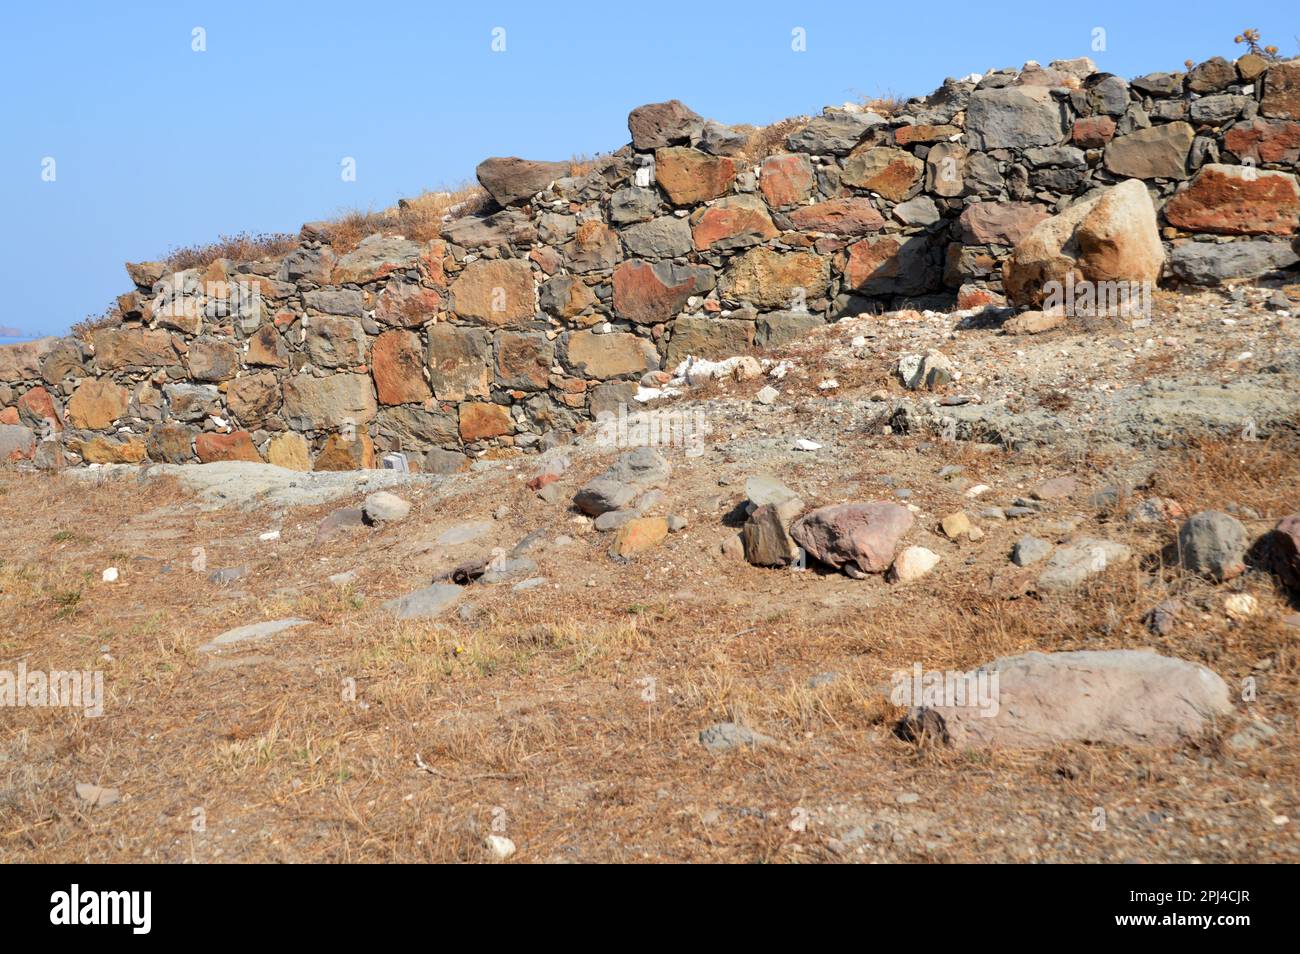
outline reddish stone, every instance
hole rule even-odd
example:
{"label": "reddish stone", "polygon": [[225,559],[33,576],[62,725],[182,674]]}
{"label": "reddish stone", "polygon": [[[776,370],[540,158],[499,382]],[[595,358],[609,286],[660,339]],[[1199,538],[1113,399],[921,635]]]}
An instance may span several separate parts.
{"label": "reddish stone", "polygon": [[839,235],[856,236],[878,231],[884,226],[884,219],[868,199],[857,197],[834,199],[798,208],[789,213],[790,220],[798,229],[825,232]]}
{"label": "reddish stone", "polygon": [[1099,148],[1103,147],[1113,138],[1116,131],[1116,122],[1108,116],[1094,116],[1081,118],[1075,122],[1072,134],[1072,140],[1076,146],[1086,149]]}
{"label": "reddish stone", "polygon": [[1246,123],[1238,124],[1224,134],[1224,145],[1227,151],[1243,160],[1249,159],[1256,163],[1293,164],[1300,160],[1300,122],[1269,122],[1259,118]]}
{"label": "reddish stone", "polygon": [[423,402],[433,395],[424,375],[424,355],[420,337],[411,331],[391,330],[376,337],[371,354],[371,367],[380,404],[392,405]]}
{"label": "reddish stone", "polygon": [[462,440],[469,442],[506,435],[513,432],[514,426],[507,407],[493,403],[481,402],[464,402],[459,405],[459,427]]}
{"label": "reddish stone", "polygon": [[375,465],[374,447],[370,437],[365,432],[359,432],[351,439],[340,434],[331,434],[327,439],[316,459],[313,467],[314,471],[344,471],[366,469],[373,469]]}
{"label": "reddish stone", "polygon": [[195,451],[201,462],[206,463],[218,461],[242,461],[263,462],[248,432],[244,431],[236,431],[228,434],[212,433],[201,433],[195,439]]}
{"label": "reddish stone", "polygon": [[530,251],[529,258],[540,267],[545,274],[553,275],[563,267],[563,259],[554,249],[548,246],[541,246]]}
{"label": "reddish stone", "polygon": [[1011,246],[1016,244],[1028,234],[1036,225],[1050,216],[1049,212],[1040,205],[1022,202],[980,202],[967,207],[960,217],[964,243],[974,245],[993,244]]}
{"label": "reddish stone", "polygon": [[[619,316],[640,324],[651,324],[667,320],[680,311],[690,297],[697,292],[700,282],[695,271],[677,271],[663,265],[654,265],[638,260],[630,260],[619,265],[612,277],[614,307]],[[678,276],[682,276],[680,281],[673,281]]]}
{"label": "reddish stone", "polygon": [[898,128],[895,132],[895,144],[901,147],[916,143],[931,143],[949,140],[952,136],[960,134],[962,130],[954,126],[944,125],[917,124]]}
{"label": "reddish stone", "polygon": [[1001,306],[1005,304],[1005,299],[986,288],[977,285],[965,284],[959,288],[957,299],[957,308],[962,309],[973,309],[991,305]]}
{"label": "reddish stone", "polygon": [[693,205],[719,197],[727,192],[736,176],[736,161],[726,157],[714,157],[687,147],[670,147],[657,150],[655,156],[655,177],[675,205]]}
{"label": "reddish stone", "polygon": [[273,325],[267,324],[261,326],[249,340],[246,360],[249,365],[284,367],[288,365],[287,349],[279,333]]}
{"label": "reddish stone", "polygon": [[20,418],[18,408],[15,406],[0,409],[0,424],[9,425],[20,425]]}
{"label": "reddish stone", "polygon": [[1260,234],[1291,235],[1300,220],[1300,188],[1294,175],[1239,166],[1211,164],[1201,168],[1187,188],[1171,198],[1164,208],[1165,219],[1171,224],[1186,231],[1231,234]]}
{"label": "reddish stone", "polygon": [[777,235],[779,231],[764,208],[762,202],[752,196],[738,196],[720,200],[713,205],[695,212],[691,218],[693,240],[696,250],[704,251],[716,246],[721,249],[732,249],[765,241]]}
{"label": "reddish stone", "polygon": [[891,201],[898,202],[905,200],[924,175],[925,164],[907,151],[886,146],[855,150],[845,162],[842,174],[842,181],[849,185],[875,192]]}
{"label": "reddish stone", "polygon": [[773,155],[764,160],[760,168],[760,187],[763,195],[769,205],[776,209],[782,209],[801,204],[811,193],[815,182],[811,163],[806,156],[798,154]]}
{"label": "reddish stone", "polygon": [[88,378],[83,380],[69,401],[66,410],[68,419],[73,426],[90,430],[100,430],[108,427],[126,414],[129,404],[129,391],[107,379]]}
{"label": "reddish stone", "polygon": [[44,387],[37,386],[30,389],[17,402],[18,415],[34,427],[43,427],[48,420],[55,431],[62,430],[61,415],[52,397]]}

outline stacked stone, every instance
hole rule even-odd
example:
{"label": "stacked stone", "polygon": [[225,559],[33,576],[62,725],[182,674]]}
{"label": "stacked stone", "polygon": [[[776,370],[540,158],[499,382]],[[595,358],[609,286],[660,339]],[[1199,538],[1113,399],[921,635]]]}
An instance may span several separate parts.
{"label": "stacked stone", "polygon": [[170,272],[160,262],[127,266],[135,289],[119,298],[120,325],[94,331],[87,342],[53,338],[0,349],[0,457],[34,457],[38,463],[263,460],[302,470],[371,467],[379,454],[401,450],[424,470],[456,471],[471,459],[543,448],[598,413],[632,401],[639,384],[690,355],[712,359],[787,344],[829,319],[899,307],[971,307],[1004,301],[1003,262],[1039,224],[1102,189],[1132,179],[1145,186],[1155,204],[1171,277],[1199,285],[1251,278],[1294,265],[1300,206],[1300,61],[1274,63],[1252,54],[1232,63],[1216,57],[1184,73],[1154,73],[1129,82],[1098,70],[1087,58],[952,80],[888,118],[857,107],[830,108],[793,130],[772,155],[750,156],[753,131],[705,120],[677,101],[639,107],[627,119],[632,143],[575,175],[568,164],[493,157],[476,170],[494,206],[444,222],[441,237],[424,243],[382,232],[339,255],[329,223],[304,225],[297,250],[281,258]]}

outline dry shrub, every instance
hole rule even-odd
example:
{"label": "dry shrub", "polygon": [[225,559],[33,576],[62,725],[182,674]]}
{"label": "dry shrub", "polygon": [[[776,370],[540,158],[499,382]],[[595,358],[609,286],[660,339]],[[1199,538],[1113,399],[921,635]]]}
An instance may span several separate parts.
{"label": "dry shrub", "polygon": [[905,110],[908,99],[889,91],[882,95],[875,97],[859,96],[862,104],[866,110],[887,118],[902,114]]}
{"label": "dry shrub", "polygon": [[808,122],[807,117],[793,117],[778,121],[768,126],[754,128],[743,150],[744,156],[751,161],[758,161],[775,154],[787,151],[786,140],[789,136],[806,126]]}
{"label": "dry shrub", "polygon": [[237,262],[250,261],[284,255],[296,248],[298,243],[298,236],[287,233],[263,233],[255,234],[246,232],[221,237],[213,243],[181,247],[170,251],[164,258],[170,270],[177,271],[204,267],[219,259],[226,259]]}
{"label": "dry shrub", "polygon": [[122,314],[115,304],[109,306],[105,311],[99,314],[89,314],[82,320],[73,324],[70,329],[70,335],[84,341],[88,340],[91,333],[102,328],[116,327],[122,323]]}
{"label": "dry shrub", "polygon": [[490,197],[479,185],[467,184],[453,190],[427,191],[414,198],[401,200],[397,206],[377,212],[353,210],[330,222],[322,229],[337,254],[347,254],[369,235],[385,232],[400,234],[411,240],[422,242],[438,238],[446,216],[457,218],[482,212],[490,203]]}

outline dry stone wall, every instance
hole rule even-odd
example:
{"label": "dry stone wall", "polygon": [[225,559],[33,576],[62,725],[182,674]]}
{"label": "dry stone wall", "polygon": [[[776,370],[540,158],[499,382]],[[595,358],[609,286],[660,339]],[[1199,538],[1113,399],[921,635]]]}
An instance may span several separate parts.
{"label": "dry stone wall", "polygon": [[1157,209],[1166,281],[1212,285],[1294,267],[1300,200],[1300,61],[1272,62],[1250,54],[1233,63],[1216,57],[1183,73],[1156,73],[1126,81],[1080,59],[951,80],[890,118],[847,105],[793,126],[783,141],[755,157],[753,131],[705,120],[677,101],[639,107],[628,118],[631,143],[576,176],[568,164],[493,157],[477,169],[495,204],[480,213],[449,218],[433,241],[376,233],[345,252],[328,222],[304,225],[298,249],[279,259],[212,262],[207,268],[172,272],[159,262],[127,265],[133,288],[119,298],[120,324],[94,331],[86,341],[55,337],[0,349],[0,459],[32,459],[39,467],[81,462],[264,460],[296,469],[375,467],[376,455],[401,450],[422,470],[456,471],[473,458],[533,450],[561,440],[591,416],[633,401],[640,382],[659,383],[687,356],[711,358],[784,345],[843,315],[901,307],[1003,305],[1002,262],[1038,224],[1101,189],[1132,178],[1145,185]]}

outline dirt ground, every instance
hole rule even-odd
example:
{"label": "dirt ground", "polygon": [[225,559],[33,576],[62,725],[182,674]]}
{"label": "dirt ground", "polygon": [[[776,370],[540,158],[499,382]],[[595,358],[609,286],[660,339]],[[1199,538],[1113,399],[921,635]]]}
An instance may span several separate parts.
{"label": "dirt ground", "polygon": [[[119,473],[113,480],[0,469],[0,668],[103,670],[103,716],[60,708],[0,708],[0,861],[287,862],[488,861],[485,835],[505,835],[518,847],[512,861],[897,862],[1286,862],[1300,857],[1297,608],[1272,574],[1259,569],[1217,586],[1161,562],[1179,521],[1130,518],[1141,499],[1172,499],[1182,511],[1229,510],[1257,537],[1300,506],[1296,407],[1279,398],[1197,428],[1115,396],[1162,381],[1220,387],[1242,381],[1297,400],[1296,319],[1251,295],[1163,296],[1149,328],[1068,328],[1033,338],[1009,338],[952,317],[860,319],[792,348],[796,371],[782,380],[716,384],[665,406],[702,409],[713,428],[702,456],[664,448],[674,468],[662,512],[685,516],[688,527],[626,562],[566,501],[619,452],[580,438],[556,504],[526,488],[538,460],[519,456],[437,482],[393,488],[414,506],[399,524],[350,528],[318,543],[319,522],[365,493],[318,506],[205,508],[173,479]],[[893,671],[971,667],[1021,651],[1144,647],[1209,666],[1239,695],[1236,718],[1201,741],[1163,750],[1072,744],[1041,751],[960,752],[902,741],[886,694]],[[918,518],[904,540],[943,557],[932,573],[910,584],[750,565],[723,555],[747,476],[774,474],[812,506],[852,500],[906,499]],[[905,393],[891,371],[901,350],[941,347],[965,373],[944,392],[1054,422],[1053,441],[956,439],[889,426],[898,402],[939,398]],[[432,620],[399,620],[381,606],[461,561],[514,546],[538,530],[536,587],[473,583],[456,608]],[[1139,556],[1063,596],[1041,596],[1007,554],[1026,532],[1057,542],[1082,534],[1124,542]],[[1075,476],[1079,492],[1040,513],[1007,521],[975,517],[983,538],[952,543],[936,530],[945,513],[1008,505],[1045,477]],[[747,724],[775,741],[713,755],[698,742],[701,729],[723,720]],[[197,648],[230,628],[290,616],[310,623],[215,654]],[[1142,622],[1149,608],[1174,595],[1187,607],[1169,633],[1156,636]],[[469,544],[437,544],[441,532],[471,519],[491,526]],[[1251,749],[1227,741],[1254,719],[1277,732]],[[1258,600],[1253,615],[1230,617],[1223,601],[1243,592]],[[1095,413],[1103,405],[1153,428],[1118,428]],[[118,801],[91,805],[78,784],[116,789]],[[783,392],[770,408],[751,398],[767,382]],[[211,570],[244,566],[246,573],[226,584],[211,581]],[[798,437],[820,442],[817,452],[792,450]]]}

